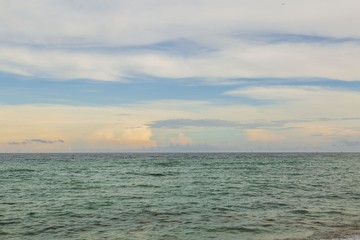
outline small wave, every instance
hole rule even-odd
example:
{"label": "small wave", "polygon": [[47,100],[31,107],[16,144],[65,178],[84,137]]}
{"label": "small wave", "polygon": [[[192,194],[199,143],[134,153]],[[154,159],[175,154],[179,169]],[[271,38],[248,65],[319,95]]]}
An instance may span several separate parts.
{"label": "small wave", "polygon": [[142,175],[148,176],[161,177],[165,176],[169,176],[178,175],[178,173],[170,172],[166,172],[168,173],[147,173]]}
{"label": "small wave", "polygon": [[310,212],[304,209],[297,209],[299,210],[294,210],[290,211],[291,213],[298,214],[307,214]]}
{"label": "small wave", "polygon": [[20,221],[16,221],[11,220],[7,221],[0,221],[0,226],[5,225],[17,224],[21,222]]}
{"label": "small wave", "polygon": [[[315,235],[313,236],[317,238],[315,239],[326,240],[360,240],[360,231],[357,224],[352,226],[349,226],[338,228],[338,230],[333,231],[321,234]],[[316,238],[312,238],[310,239],[314,239]]]}
{"label": "small wave", "polygon": [[344,213],[339,211],[333,210],[329,211],[326,211],[322,213],[329,214],[344,214]]}
{"label": "small wave", "polygon": [[168,174],[158,173],[149,173],[144,175],[159,177],[165,176]]}
{"label": "small wave", "polygon": [[134,185],[134,187],[149,188],[160,188],[160,186],[148,184],[136,184],[138,185]]}
{"label": "small wave", "polygon": [[34,172],[37,170],[29,169],[9,169],[5,170],[2,170],[2,172]]}
{"label": "small wave", "polygon": [[184,214],[185,213],[180,211],[176,212],[167,212],[155,211],[147,210],[143,210],[143,213],[147,214],[151,216],[176,216]]}
{"label": "small wave", "polygon": [[233,211],[233,208],[221,207],[214,207],[210,209],[213,209],[211,210],[225,212],[229,211]]}
{"label": "small wave", "polygon": [[210,229],[207,230],[210,232],[238,232],[247,233],[245,232],[252,233],[256,233],[260,232],[260,229],[256,228],[252,228],[240,226],[229,226],[227,227],[221,227]]}
{"label": "small wave", "polygon": [[146,173],[130,172],[126,172],[126,174],[136,175],[143,176],[161,177],[168,176],[178,175],[180,173],[175,172],[171,172],[159,173]]}
{"label": "small wave", "polygon": [[[341,238],[335,238],[329,240],[360,240],[360,235],[355,235],[357,236],[349,236]],[[326,239],[321,239],[324,240]]]}
{"label": "small wave", "polygon": [[1,204],[6,205],[16,205],[19,203],[15,202],[4,202]]}
{"label": "small wave", "polygon": [[38,235],[45,232],[53,232],[59,230],[57,229],[62,229],[66,226],[62,225],[57,225],[59,226],[48,226],[44,228],[39,230],[31,231],[24,233],[24,235],[29,236],[33,236]]}
{"label": "small wave", "polygon": [[0,236],[9,235],[9,233],[5,232],[0,230]]}

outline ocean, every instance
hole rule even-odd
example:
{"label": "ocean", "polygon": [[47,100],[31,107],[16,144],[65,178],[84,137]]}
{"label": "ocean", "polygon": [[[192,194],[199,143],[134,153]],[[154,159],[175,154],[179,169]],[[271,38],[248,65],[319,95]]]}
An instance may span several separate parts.
{"label": "ocean", "polygon": [[360,153],[121,153],[117,154],[0,154],[0,240],[29,239],[119,239],[124,240],[147,239],[191,240],[214,239],[225,240],[326,239],[360,239]]}

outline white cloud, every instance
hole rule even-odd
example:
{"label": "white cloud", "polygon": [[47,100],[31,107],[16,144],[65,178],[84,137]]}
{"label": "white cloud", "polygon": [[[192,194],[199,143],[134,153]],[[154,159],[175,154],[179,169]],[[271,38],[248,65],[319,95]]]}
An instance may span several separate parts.
{"label": "white cloud", "polygon": [[117,66],[116,59],[112,58],[108,56],[99,54],[79,53],[65,51],[51,50],[27,49],[23,47],[8,47],[0,46],[0,71],[8,71],[16,73],[21,73],[28,76],[47,77],[63,79],[77,79],[81,78],[105,80],[109,80],[120,79],[123,74]]}
{"label": "white cloud", "polygon": [[282,100],[286,103],[287,101],[291,101],[307,103],[311,101],[318,103],[328,103],[332,101],[343,102],[341,101],[348,102],[346,101],[357,103],[357,100],[360,100],[360,94],[356,91],[337,89],[328,88],[311,86],[292,86],[270,86],[266,87],[249,87],[241,88],[229,91],[224,93],[225,95],[236,96],[245,96],[250,98],[268,100]]}
{"label": "white cloud", "polygon": [[360,135],[360,130],[358,129],[353,129],[346,126],[334,126],[327,124],[311,123],[307,123],[309,124],[298,124],[298,125],[303,127],[304,133],[313,136],[317,136],[322,137],[320,136],[329,137],[345,137],[349,138],[354,137],[359,137]]}
{"label": "white cloud", "polygon": [[91,137],[92,141],[97,142],[108,144],[113,144],[118,145],[116,148],[121,149],[125,147],[137,148],[146,147],[156,147],[156,142],[151,139],[152,135],[153,135],[151,129],[145,126],[139,126],[137,127],[132,127],[128,128],[116,127],[104,129],[97,130]]}
{"label": "white cloud", "polygon": [[174,56],[167,53],[146,52],[109,54],[79,51],[35,49],[28,49],[23,47],[5,46],[0,46],[0,70],[24,75],[42,77],[51,77],[61,79],[73,79],[84,78],[98,80],[110,80],[125,81],[127,77],[138,73],[167,78],[202,78],[210,81],[242,77],[314,77],[335,78],[345,80],[359,80],[360,76],[356,63],[360,61],[360,44],[354,44],[326,45],[322,46],[318,45],[296,44],[255,45],[238,43],[240,44],[232,48],[225,48],[216,52],[191,57],[181,56]]}
{"label": "white cloud", "polygon": [[254,0],[250,1],[240,0],[181,0],[170,1],[164,0],[138,0],[128,1],[106,0],[79,0],[75,1],[65,0],[30,0],[26,1],[16,0],[2,0],[0,11],[3,33],[10,38],[14,36],[22,36],[20,39],[41,42],[50,40],[61,41],[85,40],[93,42],[113,42],[123,44],[141,44],[159,41],[165,38],[187,37],[197,35],[205,35],[228,32],[232,32],[237,29],[243,30],[293,32],[295,29],[304,33],[312,33],[339,36],[360,36],[360,30],[354,23],[359,19],[358,12],[359,2],[355,0],[318,0],[286,1],[286,5],[282,5],[283,1]]}
{"label": "white cloud", "polygon": [[249,141],[254,142],[262,142],[266,143],[277,142],[282,141],[286,139],[285,137],[277,133],[272,132],[267,130],[261,129],[249,129],[245,131],[245,132]]}
{"label": "white cloud", "polygon": [[[356,63],[360,62],[360,42],[329,44],[280,43],[262,44],[242,39],[241,33],[288,33],[340,37],[360,38],[360,30],[355,23],[360,21],[358,11],[360,4],[355,0],[320,0],[286,1],[283,6],[284,1],[255,0],[251,1],[237,0],[184,0],[180,1],[150,0],[119,1],[113,0],[80,0],[76,1],[44,0],[2,0],[0,4],[0,71],[39,77],[49,77],[62,79],[81,78],[100,80],[124,80],[124,77],[137,73],[169,78],[195,77],[209,79],[218,79],[240,77],[322,77],[349,80],[360,80],[360,75]],[[189,39],[203,46],[218,50],[194,56],[177,56],[169,52],[159,52],[139,49],[129,52],[114,52],[110,50],[99,52],[90,51],[91,47],[121,47],[138,46],[166,41],[174,39]]]}
{"label": "white cloud", "polygon": [[[245,150],[261,150],[262,146],[269,144],[269,148],[264,150],[282,150],[287,149],[303,151],[303,147],[310,147],[315,150],[317,146],[322,146],[324,150],[333,150],[332,144],[337,141],[358,141],[360,134],[359,116],[356,110],[360,108],[360,95],[355,92],[347,92],[316,88],[312,89],[292,87],[282,89],[269,87],[265,90],[248,89],[249,96],[276,99],[282,103],[253,106],[238,104],[218,105],[200,101],[162,101],[144,102],[128,105],[107,107],[101,106],[93,107],[83,106],[37,105],[14,105],[0,106],[0,152],[18,151],[20,147],[24,151],[122,151],[153,147],[199,145],[216,145],[218,149]],[[166,119],[179,119],[181,118],[200,120],[205,119],[222,119],[226,123],[239,123],[239,127],[230,124],[229,128],[216,127],[220,121],[211,122],[207,126],[182,129],[152,128],[151,123]],[[63,139],[65,144],[27,144],[23,146],[7,144],[12,141],[20,142],[25,139]],[[358,150],[358,146],[351,146],[353,150]]]}
{"label": "white cloud", "polygon": [[262,112],[275,116],[292,116],[293,119],[328,118],[334,118],[353,117],[359,115],[353,110],[360,109],[360,92],[347,90],[315,87],[268,86],[270,87],[256,87],[240,88],[236,90],[229,91],[224,94],[235,96],[243,96],[258,99],[267,100],[268,105],[261,108]]}
{"label": "white cloud", "polygon": [[172,138],[170,139],[170,143],[173,145],[191,145],[193,141],[191,138],[187,136],[183,133],[179,133],[177,137],[176,138]]}

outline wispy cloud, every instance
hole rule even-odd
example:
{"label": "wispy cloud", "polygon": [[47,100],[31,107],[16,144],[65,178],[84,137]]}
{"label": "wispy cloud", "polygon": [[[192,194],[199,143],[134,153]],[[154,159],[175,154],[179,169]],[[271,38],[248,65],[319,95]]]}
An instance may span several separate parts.
{"label": "wispy cloud", "polygon": [[240,125],[236,122],[227,120],[215,119],[169,119],[167,120],[160,120],[150,123],[149,126],[153,128],[171,128],[173,129],[191,127],[236,127]]}
{"label": "wispy cloud", "polygon": [[356,147],[360,146],[360,141],[345,140],[344,140],[342,141],[341,142],[341,143],[347,146],[352,147]]}
{"label": "wispy cloud", "polygon": [[8,144],[13,145],[22,145],[35,143],[42,144],[52,144],[61,143],[65,143],[65,141],[61,139],[55,140],[38,139],[27,139],[23,141],[9,141]]}
{"label": "wispy cloud", "polygon": [[85,79],[126,82],[130,77],[140,74],[150,76],[175,80],[181,78],[200,78],[210,83],[216,81],[222,83],[224,79],[231,78],[276,77],[282,78],[290,77],[311,77],[334,78],[351,81],[355,81],[360,79],[355,62],[360,62],[360,44],[346,43],[339,44],[335,47],[331,45],[317,45],[286,43],[261,45],[237,41],[229,46],[226,42],[222,45],[214,47],[217,51],[212,51],[205,54],[194,54],[190,56],[182,50],[178,50],[185,55],[176,54],[172,51],[157,51],[139,50],[132,52],[116,53],[52,49],[36,49],[24,47],[0,45],[0,59],[2,63],[0,71],[8,72],[28,76],[34,76],[42,78],[65,79]]}
{"label": "wispy cloud", "polygon": [[268,100],[283,101],[283,102],[290,101],[306,101],[310,99],[314,100],[315,99],[319,100],[339,98],[340,99],[353,99],[360,98],[359,91],[355,90],[333,88],[327,87],[327,88],[315,86],[270,86],[266,87],[260,86],[253,87],[246,87],[228,91],[223,94],[233,96],[243,96],[258,99]]}
{"label": "wispy cloud", "polygon": [[359,30],[354,22],[357,18],[358,1],[352,0],[342,1],[338,0],[316,1],[309,0],[297,1],[288,1],[286,5],[282,5],[282,1],[255,0],[251,1],[239,0],[225,0],[220,2],[216,0],[187,0],[172,2],[161,0],[143,1],[145,0],[122,1],[110,0],[46,1],[29,0],[25,2],[20,0],[3,1],[0,13],[4,24],[2,28],[3,38],[32,42],[52,42],[56,44],[69,42],[73,44],[87,42],[116,43],[124,45],[133,44],[138,45],[159,42],[165,39],[173,38],[225,33],[241,29],[245,30],[254,29],[258,32],[271,29],[275,32],[293,33],[294,29],[303,33],[321,33],[334,36],[359,36]]}
{"label": "wispy cloud", "polygon": [[240,39],[248,40],[249,41],[254,41],[259,43],[268,44],[294,43],[320,44],[334,44],[351,43],[355,43],[360,44],[360,38],[348,37],[339,37],[316,35],[305,34],[285,33],[279,33],[273,32],[265,33],[267,32],[255,33],[250,32],[248,33],[243,33],[238,35]]}
{"label": "wispy cloud", "polygon": [[137,74],[173,79],[184,78],[201,78],[210,82],[216,81],[222,82],[229,78],[264,77],[323,77],[355,81],[360,79],[356,63],[360,61],[360,30],[353,23],[359,21],[358,11],[359,2],[355,0],[348,0],[345,5],[341,0],[316,1],[306,0],[300,2],[296,1],[282,5],[281,1],[268,1],[264,0],[244,1],[226,0],[221,2],[214,0],[188,0],[173,2],[158,0],[147,1],[139,0],[128,2],[112,0],[102,1],[96,0],[80,1],[25,1],[2,1],[0,12],[0,53],[1,71],[28,76],[45,77],[56,79],[85,79],[115,81],[124,81],[130,77]]}
{"label": "wispy cloud", "polygon": [[302,119],[295,119],[273,120],[258,120],[251,122],[243,122],[226,120],[216,119],[175,119],[159,120],[148,124],[149,127],[154,128],[176,129],[187,128],[237,128],[241,129],[276,128],[278,129],[283,128],[288,129],[288,124],[306,123],[317,122],[346,121],[360,120],[360,117],[348,117],[346,118],[324,118]]}
{"label": "wispy cloud", "polygon": [[185,0],[179,1],[157,0],[135,0],[129,1],[107,0],[48,1],[30,0],[0,0],[0,125],[0,151],[16,151],[20,149],[42,151],[68,151],[72,147],[82,150],[116,150],[163,147],[172,143],[182,149],[204,144],[208,146],[219,145],[220,149],[260,146],[265,143],[274,142],[275,147],[320,146],[328,147],[349,135],[354,142],[358,136],[359,122],[355,109],[360,109],[360,28],[355,23],[360,21],[359,0],[307,0],[295,1],[267,0]]}

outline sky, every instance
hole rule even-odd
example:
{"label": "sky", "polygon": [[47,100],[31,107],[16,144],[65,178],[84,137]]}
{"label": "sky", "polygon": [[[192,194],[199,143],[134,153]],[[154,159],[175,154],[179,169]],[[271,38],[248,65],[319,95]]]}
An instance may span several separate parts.
{"label": "sky", "polygon": [[118,1],[113,0],[0,0],[0,152],[178,152],[189,151],[284,152],[360,151],[360,2],[356,0],[145,0]]}

